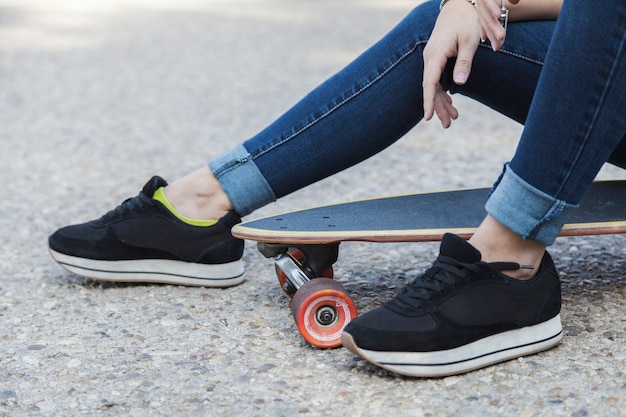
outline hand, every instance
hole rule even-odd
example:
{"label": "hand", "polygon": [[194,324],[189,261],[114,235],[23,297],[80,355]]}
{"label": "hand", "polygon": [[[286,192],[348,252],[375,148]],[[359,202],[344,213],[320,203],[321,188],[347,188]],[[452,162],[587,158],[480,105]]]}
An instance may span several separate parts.
{"label": "hand", "polygon": [[450,96],[443,88],[440,82],[442,74],[449,59],[456,57],[456,63],[453,70],[453,79],[456,84],[461,85],[465,84],[470,74],[473,58],[480,40],[480,26],[475,8],[466,0],[449,0],[441,10],[430,38],[423,52],[424,60],[423,90],[424,106],[424,118],[428,121],[436,113],[444,128],[449,127],[452,121],[458,117],[458,111],[452,104],[452,100]]}
{"label": "hand", "polygon": [[[506,35],[506,30],[502,25],[500,19],[502,3],[502,0],[477,0],[478,17],[480,24],[480,35],[482,40],[489,39],[490,42],[494,51],[500,50],[504,42]],[[517,4],[520,0],[509,0],[510,3]]]}

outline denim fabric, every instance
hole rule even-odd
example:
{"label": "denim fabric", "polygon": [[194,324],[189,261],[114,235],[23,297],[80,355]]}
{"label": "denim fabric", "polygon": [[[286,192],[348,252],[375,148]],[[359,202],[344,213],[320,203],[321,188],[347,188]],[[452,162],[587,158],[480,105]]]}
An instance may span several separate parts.
{"label": "denim fabric", "polygon": [[523,180],[506,164],[501,176],[497,182],[486,204],[486,211],[499,222],[520,235],[524,238],[539,241],[547,246],[553,243],[560,231],[563,223],[561,214],[578,207],[562,200],[558,200],[534,187]]}
{"label": "denim fabric", "polygon": [[[238,212],[242,216],[274,200],[362,161],[386,148],[415,126],[423,118],[422,89],[423,60],[422,52],[437,19],[439,0],[422,3],[416,8],[388,34],[345,68],[315,89],[273,123],[243,144],[246,153],[240,147],[209,163]],[[511,24],[504,49],[496,54],[485,44],[480,46],[474,59],[471,77],[465,86],[455,86],[451,80],[451,66],[441,80],[453,92],[469,96],[520,122],[525,121],[555,22],[542,21]]]}
{"label": "denim fabric", "polygon": [[[527,124],[517,152],[489,198],[488,210],[495,218],[522,236],[550,245],[560,228],[561,212],[575,207],[600,167],[607,160],[626,166],[626,144],[624,139],[624,86],[617,81],[624,78],[623,43],[624,1],[613,2],[611,8],[599,1],[566,1],[554,40],[555,22],[539,21],[510,23],[503,49],[496,53],[486,44],[481,44],[474,58],[471,76],[465,86],[457,86],[451,80],[452,61],[442,77],[442,84],[452,92],[468,96],[521,123]],[[277,120],[252,138],[210,164],[239,214],[243,216],[274,200],[362,161],[386,148],[415,126],[423,118],[422,97],[423,50],[437,18],[439,0],[433,0],[418,6],[393,30],[349,65],[319,86]],[[549,45],[551,49],[550,66],[542,71]],[[541,88],[534,95],[541,75]]]}
{"label": "denim fabric", "polygon": [[274,201],[276,198],[271,188],[253,161],[252,156],[243,145],[239,145],[221,156],[209,162],[209,166],[219,180],[222,187],[228,196],[236,210],[240,215],[247,214],[264,205]]}
{"label": "denim fabric", "polygon": [[552,243],[560,231],[563,222],[560,213],[577,205],[602,166],[607,160],[621,166],[625,158],[626,118],[626,32],[624,26],[626,19],[626,1],[615,1],[607,8],[605,2],[566,0],[560,15],[518,148],[510,164],[487,204],[488,212],[499,221],[520,235],[548,245]]}

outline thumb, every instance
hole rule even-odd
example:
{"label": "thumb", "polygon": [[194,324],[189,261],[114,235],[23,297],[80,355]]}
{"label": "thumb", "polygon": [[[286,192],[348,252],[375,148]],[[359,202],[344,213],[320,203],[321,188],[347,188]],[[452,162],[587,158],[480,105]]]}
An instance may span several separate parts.
{"label": "thumb", "polygon": [[470,73],[472,69],[472,61],[474,58],[475,48],[470,47],[470,45],[466,45],[460,44],[459,49],[454,66],[454,70],[452,72],[452,77],[455,83],[459,85],[462,85],[466,83]]}
{"label": "thumb", "polygon": [[459,51],[453,71],[453,80],[457,85],[461,85],[465,84],[470,75],[472,63],[473,54],[463,54]]}

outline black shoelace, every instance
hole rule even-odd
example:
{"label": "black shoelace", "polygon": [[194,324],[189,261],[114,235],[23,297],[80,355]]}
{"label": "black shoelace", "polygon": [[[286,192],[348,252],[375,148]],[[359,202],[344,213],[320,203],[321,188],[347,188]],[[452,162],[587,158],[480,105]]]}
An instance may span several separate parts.
{"label": "black shoelace", "polygon": [[111,220],[118,218],[126,217],[128,215],[138,211],[144,207],[148,206],[151,202],[151,199],[147,198],[141,194],[138,196],[126,199],[118,206],[112,210],[103,215],[100,220],[102,221]]}
{"label": "black shoelace", "polygon": [[[433,265],[422,275],[418,277],[410,284],[405,287],[402,292],[395,296],[397,300],[413,308],[418,309],[445,293],[446,290],[467,279],[470,274],[481,272],[481,263],[467,263],[461,262],[453,258],[445,256],[439,256]],[[497,271],[510,270],[515,270],[520,268],[520,264],[505,262],[499,262],[495,263],[482,263],[482,265],[487,265]]]}

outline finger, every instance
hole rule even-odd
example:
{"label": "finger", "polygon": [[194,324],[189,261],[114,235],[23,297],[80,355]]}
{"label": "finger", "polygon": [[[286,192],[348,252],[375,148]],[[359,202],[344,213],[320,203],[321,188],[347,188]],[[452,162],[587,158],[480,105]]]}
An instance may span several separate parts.
{"label": "finger", "polygon": [[452,99],[449,94],[445,94],[446,98],[444,103],[446,111],[449,115],[451,119],[456,120],[458,117],[458,112],[453,103]]}
{"label": "finger", "polygon": [[434,114],[435,108],[435,100],[437,96],[437,91],[440,86],[440,80],[447,60],[445,56],[440,55],[436,58],[431,56],[430,50],[427,45],[424,51],[424,70],[422,87],[423,85],[423,94],[424,116],[425,120],[430,120]]}
{"label": "finger", "polygon": [[440,120],[443,127],[448,128],[451,124],[452,120],[458,119],[458,112],[456,108],[452,105],[452,98],[439,86],[436,96],[435,101],[435,111],[437,116]]}
{"label": "finger", "polygon": [[498,20],[491,24],[492,28],[488,35],[488,39],[490,40],[492,48],[495,52],[501,49],[505,40],[506,36],[506,32],[500,22],[499,18],[498,16]]}
{"label": "finger", "polygon": [[424,115],[424,119],[427,121],[431,120],[434,114],[435,108],[436,86],[431,84],[423,83],[423,99]]}
{"label": "finger", "polygon": [[500,8],[492,1],[486,0],[488,1],[482,1],[478,3],[478,16],[481,29],[481,38],[489,39],[490,42],[494,51],[501,49],[501,48],[506,36],[506,32],[500,22]]}
{"label": "finger", "polygon": [[452,101],[451,97],[447,94],[445,94],[445,98],[442,98],[441,103],[442,101],[442,112],[445,116],[445,125],[442,120],[442,125],[446,128],[450,126],[452,121],[458,119],[458,112],[456,108],[452,105]]}
{"label": "finger", "polygon": [[475,48],[469,48],[465,46],[460,47],[453,71],[453,80],[457,85],[461,85],[465,84],[470,75]]}
{"label": "finger", "polygon": [[439,119],[443,128],[447,128],[451,125],[452,119],[450,115],[446,110],[446,106],[445,105],[439,97],[436,101],[436,112],[437,116]]}
{"label": "finger", "polygon": [[459,56],[456,61],[453,71],[453,79],[456,84],[461,85],[465,84],[469,76],[471,69],[471,60],[465,59],[463,57]]}

